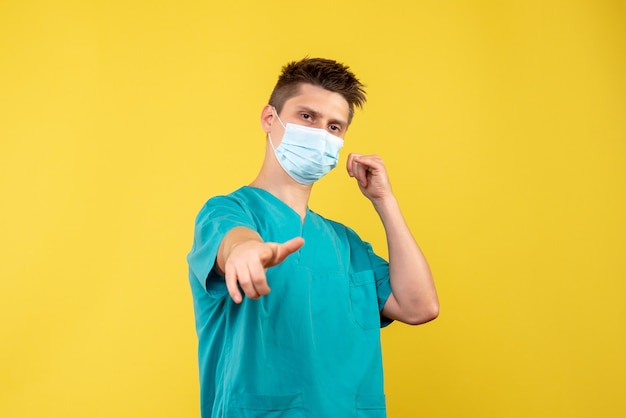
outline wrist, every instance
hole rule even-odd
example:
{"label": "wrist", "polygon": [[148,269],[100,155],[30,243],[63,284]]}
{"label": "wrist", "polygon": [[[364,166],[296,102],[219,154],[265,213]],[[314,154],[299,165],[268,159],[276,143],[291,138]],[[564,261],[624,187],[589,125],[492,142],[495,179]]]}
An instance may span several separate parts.
{"label": "wrist", "polygon": [[390,194],[381,197],[376,199],[372,199],[372,203],[375,209],[379,214],[381,216],[390,212],[396,211],[399,209],[399,205],[394,195],[390,193]]}

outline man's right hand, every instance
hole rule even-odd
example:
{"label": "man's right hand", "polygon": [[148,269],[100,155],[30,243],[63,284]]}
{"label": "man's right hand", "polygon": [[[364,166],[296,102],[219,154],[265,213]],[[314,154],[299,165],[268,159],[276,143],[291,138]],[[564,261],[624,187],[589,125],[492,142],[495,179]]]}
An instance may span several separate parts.
{"label": "man's right hand", "polygon": [[246,228],[238,227],[230,231],[223,240],[218,252],[217,263],[219,268],[224,272],[226,285],[232,300],[236,303],[241,303],[242,297],[239,286],[248,298],[257,299],[269,293],[270,289],[267,282],[266,269],[281,263],[286,257],[300,249],[304,243],[303,238],[297,237],[282,243],[264,242],[256,232]]}

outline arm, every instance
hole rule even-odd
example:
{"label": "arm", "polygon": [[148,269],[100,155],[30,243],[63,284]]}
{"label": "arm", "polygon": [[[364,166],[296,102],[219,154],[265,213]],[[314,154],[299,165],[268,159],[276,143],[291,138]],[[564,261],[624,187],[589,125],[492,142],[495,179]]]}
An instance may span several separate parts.
{"label": "arm", "polygon": [[347,167],[349,175],[356,178],[362,193],[371,201],[380,217],[386,232],[389,254],[389,270],[392,292],[383,309],[383,313],[386,317],[410,324],[415,325],[427,322],[437,318],[439,311],[439,303],[433,279],[427,261],[412,235],[404,219],[397,201],[391,190],[385,167],[381,158],[377,156],[365,156],[358,154],[350,154]]}
{"label": "arm", "polygon": [[238,287],[239,283],[247,298],[256,299],[269,293],[270,289],[268,285],[265,270],[282,262],[290,254],[298,250],[305,243],[301,237],[297,237],[283,243],[263,242],[262,238],[253,230],[243,227],[236,227],[229,231],[221,242],[216,259],[215,268],[225,276],[225,282],[231,297],[235,303],[241,303],[242,297]]}

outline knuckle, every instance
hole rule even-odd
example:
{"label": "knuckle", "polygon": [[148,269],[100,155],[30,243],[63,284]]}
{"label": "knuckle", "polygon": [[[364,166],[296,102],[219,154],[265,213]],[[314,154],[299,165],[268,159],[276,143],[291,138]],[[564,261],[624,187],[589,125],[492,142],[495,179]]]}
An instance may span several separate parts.
{"label": "knuckle", "polygon": [[265,278],[261,276],[257,276],[252,279],[252,283],[253,283],[255,287],[263,286],[267,283],[266,282]]}

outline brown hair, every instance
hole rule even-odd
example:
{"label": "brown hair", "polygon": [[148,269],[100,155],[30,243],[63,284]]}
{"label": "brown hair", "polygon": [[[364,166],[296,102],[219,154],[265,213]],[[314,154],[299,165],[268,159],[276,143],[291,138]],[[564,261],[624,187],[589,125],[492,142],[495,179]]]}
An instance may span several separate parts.
{"label": "brown hair", "polygon": [[301,84],[306,83],[321,87],[327,90],[341,94],[349,104],[349,116],[348,123],[350,123],[354,114],[354,106],[361,108],[366,100],[364,86],[349,69],[347,66],[332,60],[320,58],[307,58],[297,61],[291,62],[285,65],[270,97],[269,102],[280,113],[285,102],[298,93]]}

